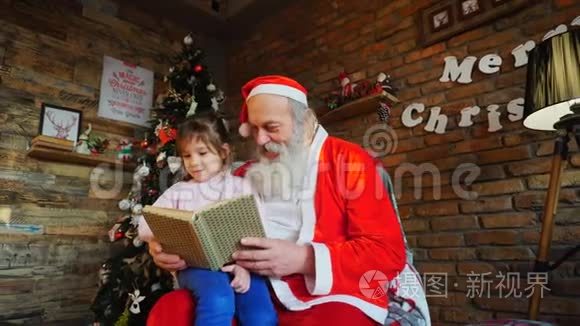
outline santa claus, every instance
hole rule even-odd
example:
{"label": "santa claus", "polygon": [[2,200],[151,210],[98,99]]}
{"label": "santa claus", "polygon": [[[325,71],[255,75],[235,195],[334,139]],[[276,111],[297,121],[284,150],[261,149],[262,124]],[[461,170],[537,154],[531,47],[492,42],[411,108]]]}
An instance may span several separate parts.
{"label": "santa claus", "polygon": [[[241,243],[256,249],[239,251],[233,254],[236,263],[256,273],[269,277],[281,325],[374,325],[379,324],[430,325],[426,300],[419,276],[407,258],[404,239],[396,212],[378,166],[371,156],[359,146],[331,136],[319,125],[313,112],[308,106],[306,89],[297,82],[284,76],[262,76],[249,81],[242,89],[244,101],[240,117],[240,134],[245,137],[251,136],[257,145],[258,159],[239,168],[235,173],[251,180],[261,198],[267,238],[244,238]],[[189,304],[190,298],[182,293],[161,300],[153,310],[149,325],[174,324],[175,320],[162,319],[175,314],[176,300],[183,306]],[[153,242],[150,251],[159,267],[170,269],[180,269],[185,265],[180,258],[163,253]],[[164,313],[162,309],[173,309],[172,313]]]}

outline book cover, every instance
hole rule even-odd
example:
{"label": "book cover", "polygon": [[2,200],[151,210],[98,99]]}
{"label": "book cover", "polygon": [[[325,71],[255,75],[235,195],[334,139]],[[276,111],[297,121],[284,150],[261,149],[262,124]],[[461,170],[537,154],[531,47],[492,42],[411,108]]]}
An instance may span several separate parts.
{"label": "book cover", "polygon": [[190,266],[217,270],[231,261],[231,256],[235,250],[244,248],[239,244],[242,237],[266,237],[255,199],[251,194],[232,199],[224,200],[207,206],[195,212],[147,206],[143,210],[144,216],[157,240],[161,242],[164,251],[181,256]]}

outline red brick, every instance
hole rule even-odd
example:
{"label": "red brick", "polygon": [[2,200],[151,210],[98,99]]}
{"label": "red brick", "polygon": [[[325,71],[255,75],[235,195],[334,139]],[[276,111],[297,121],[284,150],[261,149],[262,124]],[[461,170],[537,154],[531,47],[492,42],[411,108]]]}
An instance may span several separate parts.
{"label": "red brick", "polygon": [[[562,173],[561,182],[561,187],[565,187],[578,186],[580,185],[580,170],[576,170],[574,171],[566,171]],[[546,174],[542,175],[537,175],[531,176],[527,178],[528,186],[531,189],[547,189],[550,175]]]}
{"label": "red brick", "polygon": [[580,238],[580,226],[556,226],[554,231],[552,241],[566,242],[573,243],[573,244],[577,243]]}
{"label": "red brick", "polygon": [[495,197],[493,198],[482,198],[477,200],[469,201],[464,201],[460,203],[461,211],[463,213],[468,213],[491,212],[507,211],[513,209],[511,197]]}
{"label": "red brick", "polygon": [[512,245],[518,243],[518,232],[511,230],[496,230],[494,231],[482,231],[465,233],[464,235],[466,244],[479,246],[480,245]]}
{"label": "red brick", "polygon": [[451,101],[462,99],[468,97],[473,97],[477,95],[489,92],[494,90],[495,88],[493,81],[489,80],[479,82],[465,85],[459,85],[451,91],[447,93],[447,98]]}
{"label": "red brick", "polygon": [[[523,209],[540,210],[545,206],[546,191],[534,192],[529,191],[521,194],[518,194],[514,197],[515,207],[519,209]],[[579,201],[576,191],[573,189],[561,189],[559,195],[559,200],[560,204],[567,203],[575,203]]]}
{"label": "red brick", "polygon": [[556,215],[556,223],[560,225],[569,225],[576,224],[580,223],[580,214],[578,214],[578,210],[576,207],[570,208],[566,208],[558,207],[558,209]]}
{"label": "red brick", "polygon": [[[397,94],[397,98],[402,102],[409,102],[409,101],[420,97],[421,95],[420,88],[410,88],[401,91]],[[426,111],[422,114],[426,115]]]}
{"label": "red brick", "polygon": [[478,163],[482,164],[486,164],[504,162],[515,161],[527,159],[531,158],[530,152],[528,146],[519,146],[521,147],[505,148],[499,149],[482,152],[478,153]]}
{"label": "red brick", "polygon": [[443,201],[439,202],[417,205],[415,207],[415,214],[418,216],[427,217],[434,216],[438,216],[451,215],[458,214],[458,206],[456,202],[448,202]]}
{"label": "red brick", "polygon": [[476,192],[480,196],[485,196],[502,194],[517,193],[525,190],[524,183],[522,179],[509,179],[507,180],[501,180],[475,184],[472,186],[472,190]]}
{"label": "red brick", "polygon": [[[515,86],[525,85],[527,69],[520,69],[507,73],[502,73],[497,79],[496,87],[499,89]],[[506,65],[506,62],[502,63]]]}
{"label": "red brick", "polygon": [[[421,93],[424,95],[429,95],[453,88],[456,86],[451,83],[443,83],[437,80],[427,83],[423,84],[421,87]],[[447,106],[445,106],[445,113],[448,114],[447,111]],[[424,103],[420,100],[417,101],[422,103]],[[426,106],[431,106],[429,105],[425,103]]]}
{"label": "red brick", "polygon": [[422,262],[416,264],[417,269],[421,274],[430,273],[445,273],[449,275],[455,275],[456,273],[456,265],[452,263],[444,263],[442,262],[440,263]]}
{"label": "red brick", "polygon": [[502,146],[501,140],[501,136],[496,136],[495,135],[482,139],[471,139],[460,142],[453,144],[451,151],[452,154],[471,152],[477,152],[490,149],[497,148]]}
{"label": "red brick", "polygon": [[479,311],[474,309],[459,307],[461,308],[449,308],[442,310],[442,320],[448,322],[458,323],[465,324],[475,324],[484,320],[493,320],[493,313],[491,312]]}
{"label": "red brick", "polygon": [[431,228],[435,231],[465,230],[466,229],[479,229],[478,221],[476,216],[457,216],[455,217],[441,217],[435,218],[431,220]]}
{"label": "red brick", "polygon": [[454,143],[459,141],[465,138],[465,129],[461,128],[463,129],[459,129],[447,132],[443,134],[431,134],[423,139],[427,145],[434,145]]}
{"label": "red brick", "polygon": [[[490,105],[500,105],[500,107],[503,107],[513,100],[524,96],[525,92],[521,87],[514,87],[510,88],[505,88],[497,91],[484,94],[479,97],[478,102],[479,106],[484,110]],[[501,112],[503,119],[506,119],[507,114],[507,110],[500,108],[499,112]]]}
{"label": "red brick", "polygon": [[460,262],[457,266],[458,273],[461,275],[475,274],[494,273],[497,271],[496,267],[488,263],[480,262]]}
{"label": "red brick", "polygon": [[557,295],[580,296],[580,279],[577,278],[573,279],[555,279],[551,281],[549,286],[553,294]]}
{"label": "red brick", "polygon": [[514,28],[503,31],[494,33],[482,39],[475,41],[469,43],[468,47],[470,52],[477,52],[495,48],[503,44],[508,43],[512,43],[518,40],[517,28]]}
{"label": "red brick", "polygon": [[390,47],[391,55],[391,56],[395,56],[402,55],[416,47],[416,42],[413,38],[409,40],[403,40],[397,43],[392,43],[394,44]]}
{"label": "red brick", "polygon": [[[392,70],[397,67],[399,67],[403,65],[403,58],[401,57],[394,57],[380,62],[368,68],[369,75],[375,79],[376,79],[376,77],[379,73],[383,72],[387,74]],[[401,100],[403,99],[398,98]]]}
{"label": "red brick", "polygon": [[428,81],[432,81],[435,83],[442,83],[437,80],[441,77],[442,71],[440,67],[437,67],[434,69],[427,70],[416,74],[411,75],[407,77],[407,83],[410,85],[415,85],[427,82]]}
{"label": "red brick", "polygon": [[436,260],[476,260],[476,254],[474,248],[442,248],[440,249],[433,249],[429,250],[429,254],[431,259]]}
{"label": "red brick", "polygon": [[442,43],[437,43],[426,48],[425,48],[408,53],[410,54],[405,55],[405,63],[410,63],[426,58],[433,56],[435,54],[440,53],[446,50],[446,48],[445,43],[441,42]]}
{"label": "red brick", "polygon": [[532,212],[519,212],[517,213],[496,214],[490,215],[481,215],[480,217],[481,223],[484,228],[509,228],[524,227],[534,225],[536,220],[536,214]]}
{"label": "red brick", "polygon": [[561,8],[570,6],[579,4],[577,0],[555,0],[556,5]]}
{"label": "red brick", "polygon": [[535,142],[539,140],[553,139],[553,135],[548,134],[550,133],[529,130],[519,131],[520,132],[504,135],[504,144],[507,146],[514,146],[522,144],[527,144]]}
{"label": "red brick", "polygon": [[423,141],[423,138],[408,138],[410,139],[406,139],[398,141],[396,145],[396,153],[401,153],[415,150],[420,149],[425,147],[425,145]]}
{"label": "red brick", "polygon": [[405,232],[411,232],[424,231],[429,229],[429,225],[427,221],[423,219],[407,219],[402,221]]}
{"label": "red brick", "polygon": [[534,258],[534,256],[530,248],[524,247],[477,247],[478,256],[480,260],[490,260],[494,261],[509,260],[526,260],[528,261]]}
{"label": "red brick", "polygon": [[438,233],[440,234],[422,235],[418,236],[418,246],[423,248],[444,247],[456,247],[463,246],[464,244],[463,236],[459,234],[444,234]]}
{"label": "red brick", "polygon": [[392,167],[397,166],[405,162],[407,162],[407,159],[406,154],[390,154],[381,159],[381,160],[386,167]]}
{"label": "red brick", "polygon": [[476,306],[482,309],[487,310],[501,311],[520,312],[527,312],[529,300],[526,296],[522,296],[522,298],[517,298],[513,297],[505,298],[492,297],[488,298],[486,293],[485,295],[475,297]]}
{"label": "red brick", "polygon": [[461,34],[450,39],[448,42],[449,47],[454,47],[474,41],[491,34],[495,32],[492,25],[486,25],[480,28],[471,30],[467,32]]}
{"label": "red brick", "polygon": [[[446,297],[428,297],[428,302],[430,306],[435,305],[449,307],[463,307],[467,305],[468,298],[465,293],[457,292],[448,292]],[[444,311],[448,308],[444,308],[446,309],[442,311]],[[448,288],[449,290],[449,285]]]}
{"label": "red brick", "polygon": [[[551,155],[553,154],[555,141],[553,140],[549,140],[540,143],[536,153],[537,156],[544,156]],[[570,143],[569,141],[569,151],[574,152],[578,151],[575,141],[571,141]]]}
{"label": "red brick", "polygon": [[481,167],[480,174],[477,178],[478,181],[485,181],[501,179],[506,177],[506,175],[503,169],[503,166],[499,165],[494,165],[492,166],[487,166]]}
{"label": "red brick", "polygon": [[539,159],[530,160],[514,163],[507,166],[508,170],[512,176],[520,176],[534,174],[539,174],[546,173],[550,171],[551,163],[551,158],[541,158]]}
{"label": "red brick", "polygon": [[433,146],[429,148],[422,149],[415,151],[407,153],[409,160],[409,162],[418,163],[426,161],[431,161],[436,159],[443,158],[448,156],[448,149],[449,145],[444,144],[437,146]]}
{"label": "red brick", "polygon": [[417,61],[417,62],[406,64],[393,70],[390,74],[395,80],[403,79],[403,77],[416,73],[426,70],[426,66],[425,62],[421,61]]}

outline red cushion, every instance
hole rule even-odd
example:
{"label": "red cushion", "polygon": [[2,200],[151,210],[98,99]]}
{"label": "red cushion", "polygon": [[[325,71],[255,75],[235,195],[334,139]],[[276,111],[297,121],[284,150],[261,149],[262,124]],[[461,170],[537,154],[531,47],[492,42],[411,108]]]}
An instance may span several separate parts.
{"label": "red cushion", "polygon": [[[147,326],[165,326],[169,325],[174,326],[189,326],[193,325],[195,307],[195,303],[189,291],[182,289],[180,290],[176,290],[162,296],[154,305],[149,314],[147,322]],[[232,321],[232,325],[236,325],[236,320]]]}

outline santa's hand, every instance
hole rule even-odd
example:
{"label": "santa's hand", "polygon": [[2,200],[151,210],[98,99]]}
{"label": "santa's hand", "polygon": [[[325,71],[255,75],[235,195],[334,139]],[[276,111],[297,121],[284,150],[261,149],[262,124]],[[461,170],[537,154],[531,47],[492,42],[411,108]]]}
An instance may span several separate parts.
{"label": "santa's hand", "polygon": [[172,272],[182,270],[187,267],[185,261],[176,255],[164,253],[162,247],[160,243],[154,240],[149,242],[149,252],[157,266],[165,270]]}
{"label": "santa's hand", "polygon": [[237,264],[255,273],[266,276],[279,277],[299,273],[297,274],[314,275],[314,254],[311,245],[299,245],[291,241],[274,239],[258,238],[244,238],[241,242],[244,246],[256,248],[236,251],[232,256]]}
{"label": "santa's hand", "polygon": [[221,271],[231,273],[234,277],[230,284],[236,293],[244,293],[248,291],[250,286],[250,272],[244,268],[238,265],[232,264],[233,265],[228,265],[221,268]]}

